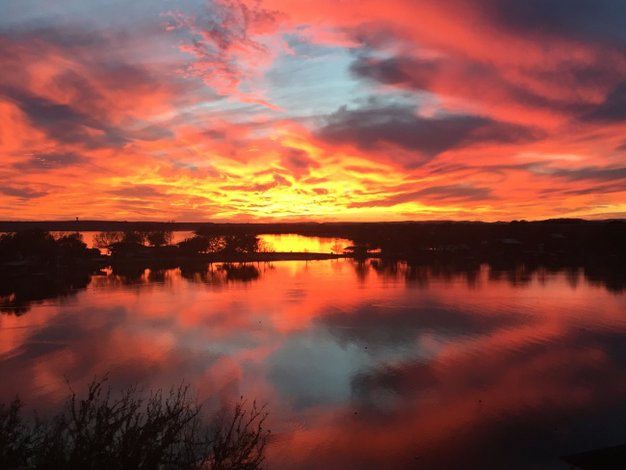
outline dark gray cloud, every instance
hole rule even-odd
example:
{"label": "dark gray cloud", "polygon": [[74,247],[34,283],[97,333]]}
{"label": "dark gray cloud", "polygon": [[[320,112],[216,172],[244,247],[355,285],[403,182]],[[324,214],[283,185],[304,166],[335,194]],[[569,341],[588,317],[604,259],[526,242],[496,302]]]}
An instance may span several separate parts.
{"label": "dark gray cloud", "polygon": [[357,109],[349,109],[344,106],[328,117],[325,123],[317,132],[317,136],[323,140],[334,143],[352,143],[365,150],[391,144],[407,150],[420,153],[424,158],[408,162],[408,166],[415,166],[447,150],[480,143],[513,143],[536,140],[539,132],[525,127],[496,121],[483,117],[467,115],[452,115],[430,118],[418,116],[412,107],[401,105],[380,105],[375,102]]}
{"label": "dark gray cloud", "polygon": [[626,3],[622,0],[527,0],[523,1],[513,0],[479,0],[481,11],[488,15],[494,23],[499,25],[508,30],[516,31],[522,34],[538,34],[570,37],[585,41],[597,41],[622,46],[626,45]]}
{"label": "dark gray cloud", "polygon": [[[512,81],[501,73],[494,64],[483,64],[462,58],[448,57],[444,59],[424,59],[401,55],[381,59],[370,57],[367,53],[358,56],[350,66],[351,73],[357,78],[416,91],[426,91],[437,92],[443,76],[449,82],[456,79],[458,87],[447,90],[445,94],[476,99],[476,90],[463,85],[467,83],[481,83],[483,89],[499,90],[501,95],[516,103],[529,107],[558,111],[574,116],[583,116],[594,111],[595,106],[582,100],[571,100],[539,94],[517,82]],[[531,80],[538,80],[545,83],[558,82],[567,86],[596,88],[599,84],[614,83],[624,78],[608,61],[599,56],[594,63],[582,65],[573,61],[564,61],[554,65],[554,69],[548,72],[539,70],[525,70]]]}
{"label": "dark gray cloud", "polygon": [[476,201],[481,201],[487,199],[493,199],[492,189],[485,187],[478,187],[470,185],[459,185],[454,185],[432,186],[416,191],[409,192],[371,201],[351,203],[349,206],[354,208],[367,207],[378,207],[383,206],[387,207],[408,202],[419,201],[426,201],[438,203],[445,201],[465,202]]}
{"label": "dark gray cloud", "polygon": [[370,21],[358,25],[353,28],[346,30],[353,41],[367,48],[377,49],[391,45],[395,45],[399,42],[403,42],[409,45],[412,43],[411,37],[401,30],[388,23],[382,23],[375,21]]}
{"label": "dark gray cloud", "polygon": [[409,305],[391,309],[376,305],[361,305],[355,308],[352,315],[347,315],[342,311],[330,311],[318,319],[319,323],[325,326],[332,335],[340,339],[342,343],[364,343],[372,346],[390,344],[398,345],[413,342],[418,335],[425,332],[437,332],[443,334],[463,336],[489,333],[499,329],[522,324],[529,321],[528,315],[520,314],[483,315],[479,312],[458,310],[435,302],[423,303],[419,306]]}
{"label": "dark gray cloud", "polygon": [[[6,70],[12,70],[11,74],[0,75],[0,98],[13,103],[26,115],[31,124],[61,144],[75,144],[90,148],[118,148],[133,140],[153,140],[172,137],[173,133],[167,128],[148,124],[140,119],[134,119],[131,126],[127,115],[123,126],[118,123],[123,120],[118,114],[133,111],[123,98],[143,97],[167,91],[172,92],[173,104],[184,101],[186,96],[183,83],[173,74],[164,74],[156,66],[138,63],[124,52],[129,40],[123,33],[117,35],[86,31],[79,26],[69,25],[61,31],[57,29],[29,27],[18,30],[0,29],[0,66]],[[29,89],[32,71],[29,66],[32,61],[49,54],[63,56],[77,65],[58,70],[50,79],[50,87],[63,99],[57,100],[47,95],[43,96]]]}
{"label": "dark gray cloud", "polygon": [[361,78],[365,78],[385,84],[394,85],[407,85],[412,88],[421,89],[428,89],[433,76],[440,71],[442,63],[440,60],[430,59],[421,59],[405,56],[398,56],[382,59],[374,59],[367,56],[361,55],[354,60],[350,67],[350,72],[355,76]]}
{"label": "dark gray cloud", "polygon": [[[47,134],[58,142],[73,144],[81,144],[95,148],[105,146],[122,146],[127,140],[120,131],[107,125],[104,120],[80,111],[69,105],[55,102],[22,89],[4,86],[0,86],[0,96],[14,103],[26,114],[33,125]],[[100,132],[89,132],[89,128]]]}
{"label": "dark gray cloud", "polygon": [[105,35],[74,27],[69,27],[66,23],[63,28],[40,24],[28,23],[17,26],[12,26],[0,25],[0,44],[4,41],[14,41],[22,43],[40,43],[41,45],[52,44],[56,45],[64,49],[70,49],[74,51],[78,51],[87,48],[96,48],[101,47]]}
{"label": "dark gray cloud", "polygon": [[[78,109],[72,105],[59,103],[17,87],[0,85],[0,97],[15,103],[25,113],[32,125],[43,131],[50,137],[63,144],[79,144],[91,148],[114,147],[120,147],[133,140],[142,140],[147,141],[173,137],[173,132],[165,127],[150,125],[130,130],[116,127],[108,124],[108,116],[105,110],[106,104],[99,92],[85,84],[85,79],[71,75],[68,82],[61,76],[57,81],[62,88],[69,90],[77,97],[75,101],[91,111],[87,112]],[[126,82],[122,87],[130,85]],[[112,87],[118,86],[112,83]]]}
{"label": "dark gray cloud", "polygon": [[164,139],[172,139],[175,137],[175,133],[171,129],[164,127],[156,125],[148,125],[144,127],[131,132],[128,132],[126,136],[130,139],[136,140],[147,141],[154,141]]}
{"label": "dark gray cloud", "polygon": [[3,184],[5,185],[0,185],[0,194],[2,194],[25,200],[35,199],[47,195],[47,192],[38,190],[28,187],[19,187]]}
{"label": "dark gray cloud", "polygon": [[[626,191],[626,179],[624,181],[612,184],[605,184],[603,185],[593,184],[590,186],[578,189],[566,189],[556,190],[552,192],[558,192],[567,195],[589,195],[606,194],[618,192],[622,192]],[[566,208],[567,211],[573,211],[569,208]]]}
{"label": "dark gray cloud", "polygon": [[470,200],[481,200],[490,197],[492,192],[491,188],[474,186],[470,185],[457,184],[455,185],[448,185],[428,187],[417,191],[413,194],[417,197],[425,197],[439,199],[453,199],[469,201]]}
{"label": "dark gray cloud", "polygon": [[27,160],[14,164],[13,167],[19,170],[30,172],[41,172],[73,166],[82,162],[82,158],[77,154],[69,152],[64,153],[51,153],[39,154],[30,156]]}
{"label": "dark gray cloud", "polygon": [[571,181],[594,181],[598,182],[621,181],[626,182],[626,167],[619,167],[615,168],[605,167],[606,168],[591,166],[578,169],[560,169],[551,173],[551,175],[564,178]]}
{"label": "dark gray cloud", "polygon": [[587,114],[586,114],[584,118],[589,121],[610,122],[620,122],[626,120],[626,82],[622,82],[611,91],[606,97],[604,101]]}

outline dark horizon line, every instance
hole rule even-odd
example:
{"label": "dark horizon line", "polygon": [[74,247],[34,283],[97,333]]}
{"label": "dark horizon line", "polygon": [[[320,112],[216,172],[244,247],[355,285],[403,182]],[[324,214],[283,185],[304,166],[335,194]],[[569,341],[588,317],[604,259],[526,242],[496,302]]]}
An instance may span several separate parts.
{"label": "dark horizon line", "polygon": [[473,227],[484,227],[489,230],[508,226],[521,228],[525,226],[546,227],[556,226],[573,228],[599,227],[626,223],[626,219],[587,220],[585,219],[561,218],[532,221],[520,220],[490,222],[476,221],[435,220],[425,221],[337,222],[277,222],[173,222],[133,221],[79,220],[43,221],[0,221],[0,233],[6,233],[33,230],[40,230],[48,232],[147,232],[152,231],[175,232],[190,232],[205,231],[217,233],[231,233],[280,234],[294,234],[329,237],[347,237],[351,234],[387,231],[411,232],[421,227],[444,228],[449,225],[453,225],[461,231]]}
{"label": "dark horizon line", "polygon": [[282,221],[278,220],[265,222],[257,221],[246,222],[234,221],[187,221],[165,220],[127,220],[105,219],[51,219],[29,220],[0,220],[0,225],[11,224],[19,225],[24,224],[125,224],[158,225],[234,225],[238,226],[245,225],[249,226],[282,225],[353,225],[376,224],[422,224],[445,223],[492,224],[523,223],[545,223],[556,222],[597,223],[626,222],[626,218],[589,219],[572,217],[561,217],[557,218],[537,219],[517,219],[490,221],[466,219],[439,219],[417,220],[379,220],[325,221],[312,220],[302,221]]}

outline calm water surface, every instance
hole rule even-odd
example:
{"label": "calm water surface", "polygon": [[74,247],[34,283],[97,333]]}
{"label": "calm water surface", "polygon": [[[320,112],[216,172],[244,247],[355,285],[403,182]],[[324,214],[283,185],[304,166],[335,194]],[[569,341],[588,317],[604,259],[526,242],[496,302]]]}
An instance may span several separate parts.
{"label": "calm water surface", "polygon": [[269,468],[560,468],[559,455],[626,442],[626,296],[585,279],[581,272],[494,272],[487,267],[468,273],[347,260],[227,266],[216,264],[201,272],[173,271],[98,274],[70,295],[31,303],[18,317],[8,309],[0,317],[0,374],[4,378],[0,396],[4,402],[19,392],[25,401],[41,409],[54,406],[67,394],[66,376],[77,389],[107,371],[115,385],[169,386],[184,380],[193,385],[210,408],[236,401],[240,395],[268,403],[273,440],[268,451]]}

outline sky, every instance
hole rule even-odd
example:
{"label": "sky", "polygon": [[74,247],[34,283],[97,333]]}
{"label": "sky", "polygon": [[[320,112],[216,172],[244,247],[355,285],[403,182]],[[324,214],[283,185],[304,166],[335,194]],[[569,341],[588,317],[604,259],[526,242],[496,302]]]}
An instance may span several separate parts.
{"label": "sky", "polygon": [[595,219],[626,218],[626,3],[622,0],[349,0],[57,0],[0,0],[0,220],[75,219],[210,221],[253,221],[502,220],[577,217]]}

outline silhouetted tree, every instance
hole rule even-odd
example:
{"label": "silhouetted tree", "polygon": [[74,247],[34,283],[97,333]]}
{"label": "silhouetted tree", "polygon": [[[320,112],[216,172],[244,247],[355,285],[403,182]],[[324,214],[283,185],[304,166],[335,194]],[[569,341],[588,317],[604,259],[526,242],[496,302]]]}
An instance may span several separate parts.
{"label": "silhouetted tree", "polygon": [[20,415],[20,411],[23,405],[21,401],[16,398],[13,402],[8,405],[0,404],[0,468],[12,469],[27,468],[28,461],[32,456],[33,441],[34,437],[30,428],[23,423]]}
{"label": "silhouetted tree", "polygon": [[331,247],[330,249],[332,254],[341,254],[345,252],[347,250],[346,249],[345,245],[338,243],[334,243]]}
{"label": "silhouetted tree", "polygon": [[214,253],[223,251],[223,250],[226,245],[224,238],[220,236],[208,235],[201,235],[197,234],[192,237],[186,239],[177,244],[181,250],[187,254],[208,253]]}
{"label": "silhouetted tree", "polygon": [[204,252],[207,250],[209,244],[209,240],[203,236],[196,235],[179,242],[177,245],[182,252],[188,255],[196,254]]}
{"label": "silhouetted tree", "polygon": [[222,236],[208,236],[208,244],[206,252],[211,253],[217,253],[223,251],[225,246],[226,246],[226,242]]}
{"label": "silhouetted tree", "polygon": [[83,242],[83,238],[81,234],[77,232],[73,233],[61,235],[56,241],[56,244],[59,250],[61,256],[66,257],[78,257],[84,254],[87,249],[87,245]]}
{"label": "silhouetted tree", "polygon": [[29,230],[3,235],[0,239],[0,260],[4,261],[21,260],[25,259],[42,263],[49,263],[53,261],[57,253],[57,247],[54,237],[48,232],[40,230]]}
{"label": "silhouetted tree", "polygon": [[130,243],[144,245],[146,238],[146,234],[142,232],[138,231],[129,231],[124,231],[122,241],[123,243],[132,244]]}
{"label": "silhouetted tree", "polygon": [[149,245],[153,246],[158,247],[171,244],[173,237],[172,231],[157,230],[159,231],[151,231],[146,233],[146,238],[149,244]]}
{"label": "silhouetted tree", "polygon": [[111,245],[115,243],[121,242],[123,240],[124,236],[123,232],[100,232],[94,236],[93,241],[95,247],[102,248],[107,248]]}
{"label": "silhouetted tree", "polygon": [[269,432],[264,430],[263,425],[267,415],[264,407],[258,407],[256,402],[252,403],[251,407],[247,410],[245,401],[240,401],[232,412],[223,411],[218,416],[211,430],[209,439],[212,444],[212,452],[207,459],[211,469],[216,470],[236,469],[251,470],[262,468],[265,458],[264,452]]}
{"label": "silhouetted tree", "polygon": [[270,243],[263,240],[259,240],[257,248],[257,252],[270,253],[276,252],[274,246]]}
{"label": "silhouetted tree", "polygon": [[224,236],[225,247],[221,251],[225,253],[251,253],[258,252],[260,239],[255,234],[242,233],[240,234],[236,234]]}

